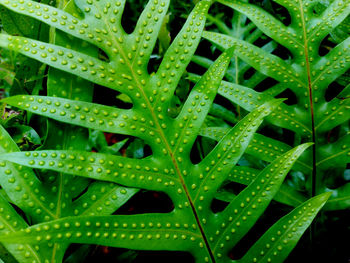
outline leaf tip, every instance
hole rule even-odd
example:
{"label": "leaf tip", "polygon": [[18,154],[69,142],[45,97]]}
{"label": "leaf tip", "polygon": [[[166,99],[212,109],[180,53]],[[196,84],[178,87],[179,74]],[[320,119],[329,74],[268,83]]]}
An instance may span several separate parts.
{"label": "leaf tip", "polygon": [[279,99],[275,99],[276,104],[280,104],[287,100],[287,98],[277,98]]}
{"label": "leaf tip", "polygon": [[319,195],[317,197],[325,203],[326,203],[332,194],[334,192],[330,191],[328,192],[326,192]]}
{"label": "leaf tip", "polygon": [[313,142],[309,142],[307,143],[302,144],[298,147],[302,149],[302,151],[304,151],[313,145],[315,144]]}

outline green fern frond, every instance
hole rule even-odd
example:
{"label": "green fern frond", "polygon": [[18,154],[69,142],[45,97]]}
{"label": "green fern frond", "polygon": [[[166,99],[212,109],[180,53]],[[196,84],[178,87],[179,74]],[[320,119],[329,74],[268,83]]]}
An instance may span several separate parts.
{"label": "green fern frond", "polygon": [[[276,2],[285,7],[289,12],[291,17],[291,23],[286,25],[261,8],[241,1],[231,0],[220,0],[219,2],[236,10],[247,16],[263,32],[291,52],[292,58],[287,61],[243,40],[228,35],[211,32],[204,32],[204,37],[222,48],[234,47],[236,55],[260,72],[278,81],[277,85],[263,92],[259,92],[240,86],[231,83],[223,82],[219,90],[220,94],[245,109],[249,111],[274,97],[286,89],[290,89],[296,96],[297,102],[293,105],[282,104],[267,120],[275,125],[293,131],[303,141],[311,141],[315,143],[312,151],[307,158],[310,169],[301,170],[307,175],[310,186],[308,190],[310,195],[324,191],[324,175],[326,170],[338,164],[343,170],[349,161],[346,155],[348,151],[348,134],[341,133],[337,142],[328,143],[327,134],[337,127],[346,126],[350,116],[349,111],[350,107],[348,97],[350,89],[344,88],[342,93],[330,100],[325,97],[330,84],[346,73],[349,68],[350,48],[350,38],[345,39],[323,56],[319,55],[320,46],[323,39],[348,17],[350,11],[348,2],[341,0],[331,1],[327,7],[320,13],[314,14],[314,8],[319,1],[312,2],[303,0],[293,1],[276,0]],[[344,200],[348,200],[350,194],[342,191]],[[343,205],[338,205],[344,209],[348,208],[348,202],[344,201]]]}
{"label": "green fern frond", "polygon": [[[198,262],[229,262],[228,252],[253,226],[276,194],[288,172],[299,157],[311,144],[304,144],[290,150],[277,158],[256,177],[221,213],[214,213],[210,206],[219,189],[237,164],[263,120],[281,104],[282,100],[270,100],[255,109],[225,134],[212,151],[199,163],[194,165],[190,158],[191,151],[209,112],[234,52],[233,48],[226,50],[199,80],[190,92],[177,116],[169,116],[168,112],[175,90],[199,43],[206,20],[206,16],[212,1],[202,0],[196,5],[183,27],[166,52],[157,72],[150,74],[146,69],[170,1],[164,0],[151,0],[144,9],[133,33],[126,34],[120,24],[125,1],[97,0],[76,0],[77,7],[83,12],[83,17],[76,17],[62,10],[28,0],[0,0],[0,4],[16,12],[33,17],[99,48],[108,56],[107,61],[103,61],[91,55],[53,44],[49,44],[30,39],[0,34],[0,45],[38,60],[52,67],[125,94],[131,98],[132,108],[127,110],[89,102],[51,96],[19,96],[7,98],[1,101],[18,108],[70,125],[138,137],[151,147],[151,156],[139,159],[104,153],[95,153],[76,148],[70,149],[45,149],[36,151],[20,152],[16,149],[0,155],[5,164],[32,168],[63,174],[62,178],[77,176],[105,182],[94,183],[84,196],[76,200],[74,215],[34,225],[23,230],[0,236],[0,241],[8,243],[68,244],[73,243],[98,244],[140,250],[167,250],[190,252]],[[93,206],[85,200],[97,184],[114,187],[106,182],[143,189],[165,192],[172,200],[175,209],[168,213],[150,213],[130,215],[94,215]],[[318,211],[325,204],[328,195],[320,195],[305,205],[306,220],[296,232],[287,232],[291,239],[283,251],[276,256],[275,262],[283,262]],[[80,212],[79,207],[83,201],[91,208],[89,212]],[[133,189],[121,189],[119,194],[125,194]],[[285,241],[279,238],[275,245],[283,245]],[[293,227],[296,222],[287,220]],[[104,198],[102,193],[99,200]]]}
{"label": "green fern frond", "polygon": [[[8,163],[2,170],[10,179],[4,177],[2,186],[16,205],[24,211],[32,223],[39,223],[64,217],[83,214],[112,214],[132,196],[136,193],[137,189],[126,189],[118,185],[101,182],[92,183],[89,187],[90,181],[80,177],[75,177],[58,173],[38,174],[45,180],[39,181],[33,171],[19,166],[14,166]],[[77,100],[92,101],[93,85],[66,72],[50,68],[47,79],[47,92],[49,96],[62,97]],[[87,150],[88,138],[88,131],[80,127],[64,124],[49,120],[48,125],[47,137],[42,148],[67,149],[74,149]],[[21,250],[11,245],[7,245],[8,250],[21,262],[43,262],[49,259],[58,262],[62,260],[69,243],[52,244],[48,246],[41,246],[35,249],[28,246],[22,246]],[[58,31],[53,34],[56,44],[63,45],[68,45],[75,50],[83,48],[88,55],[97,56],[96,47],[88,46],[86,42],[75,40],[62,32]],[[7,146],[5,152],[19,150],[3,128],[1,127],[3,145]],[[78,13],[73,2],[63,5],[65,11],[74,14]],[[18,257],[21,253],[28,256],[24,258]],[[34,259],[30,259],[32,253],[36,254]],[[74,203],[73,198],[81,195]],[[5,180],[10,181],[6,185]],[[7,211],[10,208],[3,208]],[[21,188],[26,189],[24,192]]]}

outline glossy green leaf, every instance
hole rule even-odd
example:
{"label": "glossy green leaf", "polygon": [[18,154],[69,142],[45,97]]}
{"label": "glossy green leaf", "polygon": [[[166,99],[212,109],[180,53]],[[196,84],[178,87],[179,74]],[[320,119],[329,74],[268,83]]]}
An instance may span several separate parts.
{"label": "glossy green leaf", "polygon": [[[198,256],[205,252],[198,251],[198,247],[204,246],[198,227],[190,216],[188,209],[182,210],[181,201],[178,208],[169,214],[151,214],[128,216],[121,216],[103,217],[99,216],[89,217],[77,217],[58,220],[48,224],[39,225],[13,235],[6,238],[10,242],[37,242],[51,240],[59,243],[62,238],[68,239],[72,242],[89,243],[97,242],[102,245],[121,246],[132,249],[179,250],[190,251]],[[203,228],[208,238],[215,245],[210,245],[213,255],[219,261],[225,251],[229,249],[246,233],[266,207],[276,193],[286,174],[297,158],[309,145],[303,145],[292,150],[276,160],[261,173],[257,177],[244,191],[237,196],[222,213],[218,214],[216,221],[214,214],[202,213],[206,199],[200,198],[196,211],[203,224]],[[216,228],[208,227],[212,224],[219,225],[222,230],[219,235],[214,234]],[[216,251],[222,239],[230,241],[228,247],[220,245],[220,252]],[[233,234],[234,241],[226,238],[226,232]],[[220,222],[228,220],[228,224]],[[254,214],[249,210],[253,208]],[[236,228],[230,228],[234,224]],[[242,210],[239,214],[237,209]],[[195,193],[197,190],[192,188]],[[200,187],[197,191],[201,192]],[[213,234],[217,237],[212,238]],[[84,230],[89,232],[81,232]]]}

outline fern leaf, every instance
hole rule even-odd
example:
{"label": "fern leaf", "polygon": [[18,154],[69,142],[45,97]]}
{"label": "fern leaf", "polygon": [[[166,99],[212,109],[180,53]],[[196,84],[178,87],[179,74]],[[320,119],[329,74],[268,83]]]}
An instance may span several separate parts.
{"label": "fern leaf", "polygon": [[[110,214],[114,212],[131,197],[138,191],[135,189],[126,189],[117,185],[113,185],[104,183],[95,183],[90,186],[88,181],[84,178],[71,176],[60,173],[54,173],[50,172],[48,180],[43,180],[42,189],[47,189],[51,192],[40,191],[41,189],[35,187],[34,192],[41,194],[41,199],[46,198],[45,208],[51,212],[51,219],[46,215],[45,220],[38,218],[37,214],[43,214],[39,208],[32,207],[33,221],[37,223],[67,216],[86,213],[91,214],[98,212],[100,214]],[[73,102],[77,100],[92,100],[93,85],[88,82],[63,71],[57,69],[51,68],[48,73],[47,94],[56,97],[65,97],[69,99]],[[42,148],[54,148],[58,149],[62,148],[79,149],[83,150],[87,149],[88,137],[88,133],[86,129],[66,124],[63,124],[50,120],[48,124],[48,135]],[[65,242],[60,244],[56,243],[52,243],[47,247],[42,247],[38,253],[38,259],[34,262],[43,262],[49,260],[58,262],[62,261],[65,251],[69,244]],[[62,46],[67,45],[74,49],[84,49],[84,53],[90,56],[97,56],[97,49],[86,43],[68,36],[65,33],[57,31],[54,35],[55,43]],[[77,14],[73,1],[69,1],[64,7],[65,12]],[[72,202],[75,197],[83,192],[88,187],[88,191],[76,201]],[[83,202],[80,207],[78,202]],[[26,215],[30,216],[29,211]]]}
{"label": "fern leaf", "polygon": [[145,137],[142,131],[154,128],[148,124],[137,119],[135,120],[128,117],[135,115],[134,110],[122,110],[109,106],[99,105],[92,103],[72,100],[54,97],[30,96],[23,96],[19,95],[4,99],[2,102],[13,105],[19,108],[27,110],[55,120],[67,123],[112,133],[129,134],[143,138]]}
{"label": "fern leaf", "polygon": [[[254,224],[263,212],[275,194],[276,194],[286,175],[286,170],[288,171],[294,162],[309,145],[301,145],[282,156],[278,158],[262,171],[253,182],[246,187],[225,209],[219,216],[218,225],[224,225],[223,229],[223,233],[218,236],[214,241],[214,252],[220,248],[221,253],[228,253],[228,249],[223,248],[221,244],[225,243],[226,235],[231,233],[230,244],[236,244],[248,231]],[[232,211],[237,216],[232,217]]]}
{"label": "fern leaf", "polygon": [[[253,21],[261,31],[286,48],[292,53],[292,59],[284,60],[275,55],[269,54],[255,45],[228,35],[211,32],[205,32],[203,36],[223,49],[234,46],[236,55],[260,72],[277,80],[278,84],[270,88],[273,91],[269,93],[269,89],[263,92],[247,91],[240,87],[236,89],[247,94],[237,94],[235,98],[233,90],[225,89],[220,94],[250,111],[252,107],[244,106],[244,101],[249,101],[248,93],[254,98],[261,97],[261,103],[279,94],[286,89],[290,89],[298,99],[294,105],[283,105],[268,119],[272,124],[292,131],[304,141],[313,141],[314,145],[310,157],[305,158],[312,169],[302,170],[309,179],[311,183],[308,191],[312,196],[327,189],[323,183],[326,171],[334,165],[323,155],[325,151],[331,156],[343,155],[338,147],[341,143],[344,132],[338,136],[332,154],[327,147],[327,135],[337,127],[346,125],[350,115],[347,97],[349,92],[348,88],[344,87],[340,98],[334,94],[331,99],[327,98],[330,85],[349,70],[349,38],[346,38],[329,51],[326,55],[319,55],[323,39],[348,17],[350,11],[348,2],[343,0],[331,1],[320,13],[314,14],[314,6],[317,2],[313,3],[303,0],[291,2],[278,0],[277,2],[289,10],[292,22],[287,26],[283,24],[266,11],[254,5],[235,0],[220,0],[219,2],[240,12]],[[339,163],[347,159],[339,156]],[[225,83],[221,86],[229,86]]]}
{"label": "fern leaf", "polygon": [[[146,7],[133,33],[127,35],[119,24],[125,1],[77,0],[76,4],[84,13],[84,17],[76,18],[63,11],[27,0],[20,0],[10,3],[5,0],[0,0],[1,4],[17,12],[34,17],[71,35],[96,46],[106,53],[108,57],[106,61],[59,46],[1,35],[0,45],[32,57],[58,69],[128,95],[133,103],[131,110],[127,110],[86,102],[76,102],[62,98],[18,97],[6,99],[5,102],[16,107],[23,107],[27,110],[56,120],[102,131],[109,131],[135,136],[144,140],[151,147],[151,156],[139,159],[79,150],[56,149],[1,154],[0,159],[35,168],[61,173],[67,177],[71,175],[115,183],[133,187],[164,192],[171,198],[175,209],[169,213],[150,213],[131,215],[92,215],[96,206],[101,206],[100,202],[90,203],[86,201],[95,184],[72,205],[77,216],[70,216],[45,223],[37,224],[18,232],[0,236],[0,240],[10,243],[52,243],[64,246],[71,243],[97,244],[143,250],[170,250],[190,252],[198,262],[226,262],[230,260],[226,254],[220,251],[221,241],[226,235],[218,235],[213,245],[211,237],[220,230],[223,222],[231,217],[246,223],[237,240],[224,246],[224,251],[230,249],[252,226],[274,196],[288,171],[307,145],[302,145],[276,160],[274,165],[283,160],[274,171],[265,170],[258,176],[265,177],[268,172],[274,174],[267,181],[252,181],[248,187],[236,197],[220,215],[214,214],[210,207],[217,191],[237,163],[264,118],[278,107],[282,100],[273,100],[265,103],[255,109],[225,135],[211,153],[195,166],[190,159],[191,148],[212,105],[227,67],[232,58],[233,49],[226,50],[214,63],[191,91],[178,116],[169,116],[168,112],[174,92],[199,43],[206,20],[206,15],[212,1],[204,0],[198,2],[180,32],[166,52],[157,72],[151,74],[147,73],[147,64],[168,5],[169,1],[152,0]],[[250,221],[230,209],[237,206],[237,200],[246,200],[251,197],[251,188],[260,186],[257,192],[257,212]],[[125,202],[124,193],[132,194],[133,189],[121,188],[120,202]],[[78,118],[75,106],[86,113],[85,119]],[[24,51],[28,44],[37,44],[30,52]],[[45,101],[52,99],[48,114]],[[85,212],[79,208],[82,202],[88,208]],[[69,121],[67,112],[77,115]],[[112,211],[102,205],[102,212]],[[103,203],[104,197],[102,192],[98,199]],[[56,55],[50,56],[48,48]],[[106,184],[99,182],[97,188]],[[111,192],[117,190],[110,185]],[[52,56],[58,56],[53,63]],[[108,115],[117,112],[118,116]],[[108,126],[111,120],[113,129]],[[59,51],[64,54],[59,58]],[[264,200],[260,206],[259,199]],[[268,181],[274,183],[267,186]],[[308,221],[303,226],[308,227]]]}
{"label": "fern leaf", "polygon": [[[204,175],[202,179],[200,176],[197,180],[193,181],[194,185],[198,184],[198,190],[194,191],[195,196],[194,199],[195,204],[199,200],[201,195],[205,195],[210,197],[213,196],[218,187],[222,184],[225,179],[220,173],[224,174],[229,172],[239,160],[247,146],[254,133],[262,122],[264,117],[270,113],[273,108],[282,102],[277,100],[276,102],[269,105],[264,105],[259,108],[248,115],[225,135],[219,142],[218,144],[201,163],[202,165],[202,169],[198,169],[197,173]],[[210,203],[201,201],[200,203],[209,208]]]}
{"label": "fern leaf", "polygon": [[182,130],[175,135],[176,141],[174,145],[171,143],[172,152],[176,153],[177,151],[189,154],[190,151],[207,114],[210,109],[218,90],[220,81],[224,76],[226,68],[229,63],[226,56],[232,57],[233,49],[226,51],[226,55],[219,58],[209,69],[197,83],[191,92],[187,100],[172,127],[178,127]]}
{"label": "fern leaf", "polygon": [[311,222],[319,210],[323,207],[330,195],[330,193],[324,193],[307,201],[282,218],[277,222],[256,242],[239,262],[247,262],[251,261],[262,262],[271,262],[273,257],[274,262],[284,262],[284,261],[295,246],[300,237],[300,232],[304,232],[306,230],[304,226],[305,222]]}
{"label": "fern leaf", "polygon": [[[251,111],[257,107],[261,106],[264,102],[273,99],[273,97],[271,94],[271,90],[264,92],[257,92],[250,88],[225,81],[222,81],[219,90],[219,94],[248,111]],[[304,121],[307,119],[307,113],[302,113],[298,111],[293,107],[289,106],[285,104],[281,104],[276,111],[266,118],[272,123],[278,126],[289,129],[296,132],[300,132],[302,130],[303,134],[308,135],[312,133],[307,122]],[[189,76],[190,81],[194,81],[198,78],[193,74]],[[278,93],[276,95],[283,91],[277,84],[278,88],[273,93]],[[346,103],[344,105],[346,108]]]}
{"label": "fern leaf", "polygon": [[[80,151],[51,151],[42,151],[14,153],[1,156],[9,160],[29,166],[33,168],[41,168],[48,169],[67,174],[76,175],[105,181],[114,182],[132,187],[140,187],[152,190],[158,190],[163,187],[163,183],[170,183],[171,180],[176,180],[175,172],[172,168],[167,174],[167,166],[159,165],[155,159],[143,159],[137,160],[130,158],[99,153],[92,153]],[[114,171],[114,166],[119,166],[118,171]],[[155,185],[152,180],[160,182]]]}
{"label": "fern leaf", "polygon": [[[179,204],[179,212],[175,211],[169,214],[154,214],[144,215],[103,217],[99,216],[89,217],[77,217],[58,220],[48,224],[43,224],[29,228],[24,232],[20,232],[13,234],[8,238],[8,242],[17,242],[21,240],[28,243],[48,240],[58,242],[64,238],[70,240],[70,242],[87,243],[97,242],[103,245],[121,246],[134,249],[177,250],[189,251],[198,256],[204,252],[196,248],[204,246],[198,227],[190,218],[188,214],[181,211],[182,206]],[[211,238],[212,232],[215,228],[208,228],[212,223],[218,224],[225,229],[231,232],[231,222],[234,222],[236,227],[240,230],[240,220],[248,223],[244,231],[248,230],[263,211],[278,189],[285,175],[296,159],[308,145],[304,145],[295,149],[278,159],[269,167],[259,175],[257,179],[244,190],[219,216],[219,218],[230,221],[227,225],[220,222],[214,223],[212,216],[208,215],[202,219],[204,229],[207,233],[209,241],[214,242],[214,246],[211,246],[212,252],[219,262],[222,255],[223,246],[220,246],[220,251],[216,253],[216,249],[219,249],[218,242],[223,238],[227,239],[225,236],[226,230],[219,235],[217,240]],[[232,207],[237,207],[241,210],[248,211],[248,216],[252,216],[250,210],[250,206],[260,212],[254,216],[256,219],[247,221],[245,213],[236,213]],[[248,207],[242,206],[241,199],[248,203]],[[252,199],[247,197],[251,195],[253,189],[257,191],[253,195]],[[203,208],[198,206],[198,214],[200,215]],[[85,229],[86,234],[84,236],[82,230]],[[266,185],[266,187],[261,187],[261,184]],[[235,237],[237,233],[233,231]],[[237,242],[240,238],[241,237],[237,237]],[[277,167],[273,170],[271,167]],[[203,202],[202,198],[198,199]],[[240,236],[244,235],[243,231]],[[231,247],[227,246],[226,250]]]}

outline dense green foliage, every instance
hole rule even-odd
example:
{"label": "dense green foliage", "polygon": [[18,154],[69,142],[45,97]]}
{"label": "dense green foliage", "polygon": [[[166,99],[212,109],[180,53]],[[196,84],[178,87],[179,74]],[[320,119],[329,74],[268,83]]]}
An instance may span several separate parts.
{"label": "dense green foliage", "polygon": [[[230,28],[221,14],[222,6],[215,4],[212,10],[216,15],[207,15],[214,1],[202,0],[193,5],[181,1],[177,8],[167,0],[150,0],[145,6],[142,2],[115,0],[79,0],[48,2],[25,0],[0,0],[4,32],[0,34],[1,60],[2,85],[10,96],[2,100],[4,115],[1,121],[0,133],[1,213],[0,241],[18,262],[79,262],[79,255],[88,251],[89,246],[81,246],[70,256],[69,244],[91,244],[124,248],[129,250],[181,251],[190,253],[197,262],[284,262],[322,207],[332,210],[349,209],[349,182],[331,192],[325,181],[327,171],[338,165],[337,176],[346,181],[344,170],[349,157],[347,151],[349,110],[347,86],[330,99],[325,94],[328,86],[336,80],[342,84],[347,82],[345,74],[348,67],[348,40],[344,40],[344,29],[335,28],[347,17],[349,10],[346,1],[334,0],[327,9],[299,0],[303,8],[279,1],[291,14],[291,23],[287,26],[263,9],[242,1],[218,1],[235,9]],[[293,207],[287,215],[281,216],[238,258],[230,253],[264,216],[264,212],[273,199]],[[118,209],[139,195],[149,191],[162,194],[161,199],[171,198],[163,210],[118,213]],[[295,132],[295,140],[290,145],[257,133],[264,119],[276,126]],[[203,36],[224,50],[215,61],[195,54]],[[307,190],[309,197],[284,181],[291,169],[308,177]],[[329,32],[338,44],[326,55],[319,57],[319,44]],[[191,61],[209,68],[204,74],[190,74],[189,79],[196,83],[193,87],[188,84],[186,75]],[[284,99],[274,99],[288,88],[299,98],[294,105],[286,105]],[[263,92],[253,90],[267,81],[269,76],[280,82]],[[282,46],[291,49],[291,58],[284,60],[270,52],[279,53]],[[33,63],[26,75],[19,75],[14,63],[25,67]],[[179,10],[188,11],[193,8],[181,27],[177,17],[184,17]],[[205,25],[218,27],[223,34],[204,31]],[[332,144],[326,144],[330,131],[338,129],[337,135],[332,137]],[[235,103],[236,115],[227,108],[227,100]],[[130,14],[129,23],[136,22],[135,27],[122,21]],[[115,133],[118,139],[112,143],[108,138]],[[31,29],[22,26],[26,23],[34,24]],[[237,183],[244,189],[237,192]],[[32,79],[28,84],[24,83],[28,77]],[[334,197],[326,203],[331,193]]]}

